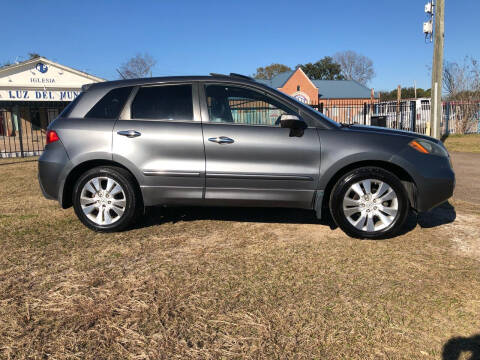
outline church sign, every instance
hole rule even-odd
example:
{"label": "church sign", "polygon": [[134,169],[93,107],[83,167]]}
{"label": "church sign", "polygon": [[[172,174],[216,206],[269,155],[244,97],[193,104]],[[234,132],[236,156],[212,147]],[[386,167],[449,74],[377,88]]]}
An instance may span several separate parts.
{"label": "church sign", "polygon": [[61,112],[64,108],[80,94],[83,85],[101,82],[105,80],[87,73],[57,63],[42,57],[36,57],[16,64],[0,67],[0,157],[34,156],[42,154],[46,140],[45,134],[48,126]]}
{"label": "church sign", "polygon": [[31,102],[48,101],[69,102],[75,99],[81,91],[81,87],[85,84],[99,82],[104,80],[81,71],[70,68],[43,58],[38,58],[1,68],[0,69],[0,101],[14,101]]}
{"label": "church sign", "polygon": [[10,90],[0,90],[0,101],[65,101],[69,102],[75,99],[80,93],[81,89],[75,90],[31,90],[14,89]]}

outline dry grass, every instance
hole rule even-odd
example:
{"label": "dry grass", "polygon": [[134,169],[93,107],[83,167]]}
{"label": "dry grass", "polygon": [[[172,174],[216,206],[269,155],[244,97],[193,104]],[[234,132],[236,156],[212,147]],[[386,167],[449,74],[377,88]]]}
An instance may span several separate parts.
{"label": "dry grass", "polygon": [[[470,337],[480,332],[480,258],[471,249],[479,244],[480,206],[455,200],[438,210],[419,219],[420,226],[412,216],[407,234],[385,241],[360,241],[349,238],[340,231],[315,223],[312,213],[292,210],[176,209],[151,211],[146,220],[133,230],[117,234],[94,234],[77,221],[72,210],[61,210],[56,203],[42,198],[36,180],[36,162],[0,165],[0,358],[67,359],[186,359],[239,358],[316,359],[429,359],[440,358],[444,344],[454,337]],[[455,213],[459,220],[451,223]]]}
{"label": "dry grass", "polygon": [[445,142],[445,146],[447,147],[448,151],[467,152],[474,153],[480,153],[480,134],[457,135],[453,134],[449,135]]}

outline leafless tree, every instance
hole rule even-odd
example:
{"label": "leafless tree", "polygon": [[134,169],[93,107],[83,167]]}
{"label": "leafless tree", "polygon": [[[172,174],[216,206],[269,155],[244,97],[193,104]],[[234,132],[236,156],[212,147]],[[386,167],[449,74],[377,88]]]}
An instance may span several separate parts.
{"label": "leafless tree", "polygon": [[349,80],[355,80],[365,85],[375,76],[375,73],[373,65],[373,61],[367,57],[350,50],[346,51],[338,52],[333,56],[335,62],[339,64],[341,67],[343,77]]}
{"label": "leafless tree", "polygon": [[450,114],[454,117],[458,132],[465,133],[472,131],[479,120],[480,102],[480,66],[477,60],[471,57],[466,57],[462,63],[450,62],[446,62],[444,66],[443,83],[443,88],[451,107]]}
{"label": "leafless tree", "polygon": [[145,77],[152,76],[152,68],[156,65],[156,60],[151,56],[147,53],[143,54],[140,53],[130,59],[125,63],[121,65],[119,71],[123,77],[128,79],[135,78],[140,78]]}

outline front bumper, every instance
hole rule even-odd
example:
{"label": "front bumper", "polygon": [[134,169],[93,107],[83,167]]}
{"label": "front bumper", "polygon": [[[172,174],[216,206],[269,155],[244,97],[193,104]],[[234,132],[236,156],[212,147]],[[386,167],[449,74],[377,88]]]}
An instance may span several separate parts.
{"label": "front bumper", "polygon": [[442,178],[428,179],[425,184],[419,187],[417,184],[417,199],[416,210],[420,212],[425,212],[441,204],[447,200],[453,195],[455,184],[455,176],[452,170],[451,175]]}
{"label": "front bumper", "polygon": [[428,161],[420,166],[419,175],[415,179],[417,189],[416,190],[416,210],[419,212],[425,212],[441,204],[449,199],[453,194],[455,186],[455,175],[448,158],[444,157],[429,155],[425,155],[428,157]]}

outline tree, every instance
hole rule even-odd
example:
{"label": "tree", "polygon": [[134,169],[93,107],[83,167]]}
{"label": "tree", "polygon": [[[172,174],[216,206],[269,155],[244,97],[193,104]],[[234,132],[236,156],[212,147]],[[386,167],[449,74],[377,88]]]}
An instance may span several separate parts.
{"label": "tree", "polygon": [[156,65],[156,60],[151,56],[147,53],[142,55],[140,53],[130,59],[125,63],[121,65],[119,71],[123,77],[128,79],[135,78],[147,77],[152,75],[152,68]]}
{"label": "tree", "polygon": [[341,68],[339,64],[334,61],[332,57],[327,56],[322,59],[314,63],[300,64],[295,68],[301,68],[310,79],[317,80],[342,80],[345,78],[341,73]]}
{"label": "tree", "polygon": [[338,52],[333,57],[335,62],[341,66],[341,73],[345,79],[350,80],[354,80],[359,82],[364,85],[365,85],[375,76],[375,72],[373,66],[373,61],[367,57],[350,50],[346,51]]}
{"label": "tree", "polygon": [[[395,89],[391,91],[383,91],[379,92],[381,101],[396,100],[397,100],[397,89]],[[415,88],[413,87],[408,87],[406,88],[402,88],[401,93],[401,98],[404,99],[414,99],[415,97]],[[419,98],[427,98],[431,97],[431,92],[429,88],[425,90],[421,88],[417,88],[416,94],[418,99]]]}
{"label": "tree", "polygon": [[480,108],[479,104],[480,98],[480,66],[477,60],[471,57],[466,57],[461,64],[454,62],[446,62],[444,66],[443,83],[443,88],[447,95],[447,99],[452,102],[451,106],[456,118],[457,128],[462,134],[474,129],[479,117]]}
{"label": "tree", "polygon": [[[32,52],[27,54],[28,58],[28,60],[35,59],[40,57],[42,56],[35,52]],[[14,64],[10,61],[5,61],[4,63],[0,64],[0,68],[1,68],[7,67],[12,65]],[[17,59],[25,59],[25,57],[23,56],[19,56],[15,61],[15,63],[19,63],[17,61]]]}
{"label": "tree", "polygon": [[478,61],[471,57],[466,57],[462,65],[455,62],[446,62],[444,66],[443,83],[443,87],[448,96],[449,100],[464,100],[468,97],[476,100],[480,100],[480,67]]}
{"label": "tree", "polygon": [[275,76],[279,74],[284,72],[291,71],[290,67],[286,65],[277,63],[271,63],[273,64],[263,67],[261,67],[257,68],[256,72],[253,76],[257,79],[264,79],[269,80]]}
{"label": "tree", "polygon": [[0,64],[0,68],[2,68],[7,67],[12,65],[13,64],[9,61],[5,61],[4,63]]}

